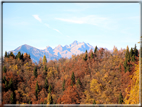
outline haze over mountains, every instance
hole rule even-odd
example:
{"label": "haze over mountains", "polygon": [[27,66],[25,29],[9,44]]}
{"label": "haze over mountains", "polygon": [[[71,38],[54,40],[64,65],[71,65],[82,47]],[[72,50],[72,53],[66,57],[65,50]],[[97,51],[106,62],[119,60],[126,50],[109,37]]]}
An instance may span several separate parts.
{"label": "haze over mountains", "polygon": [[70,57],[74,54],[76,54],[77,55],[85,52],[86,50],[89,51],[92,49],[94,50],[95,46],[93,46],[88,43],[81,42],[75,41],[69,45],[67,45],[63,46],[59,45],[56,47],[54,49],[49,46],[48,45],[45,49],[41,49],[43,50],[27,45],[28,44],[25,44],[21,46],[20,46],[14,50],[11,51],[14,53],[15,56],[19,51],[22,53],[26,53],[30,54],[31,58],[33,61],[34,62],[38,62],[41,56],[43,59],[44,54],[46,56],[47,60],[47,61],[57,59],[57,60],[61,58],[62,57],[72,58]]}

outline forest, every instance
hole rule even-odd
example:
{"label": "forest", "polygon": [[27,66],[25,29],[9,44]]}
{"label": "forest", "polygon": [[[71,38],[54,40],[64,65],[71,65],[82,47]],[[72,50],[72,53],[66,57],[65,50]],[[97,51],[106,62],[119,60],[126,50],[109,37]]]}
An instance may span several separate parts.
{"label": "forest", "polygon": [[2,104],[139,104],[139,52],[135,44],[134,48],[129,49],[127,45],[126,49],[122,49],[118,50],[114,45],[113,52],[106,50],[102,48],[98,49],[96,45],[94,50],[87,51],[79,55],[72,55],[71,59],[63,58],[57,60],[53,60],[47,61],[46,56],[40,59],[38,63],[33,63],[31,59],[29,54],[23,53],[18,52],[16,56],[11,52],[9,53],[5,52],[4,58],[2,64],[3,64],[2,79]]}

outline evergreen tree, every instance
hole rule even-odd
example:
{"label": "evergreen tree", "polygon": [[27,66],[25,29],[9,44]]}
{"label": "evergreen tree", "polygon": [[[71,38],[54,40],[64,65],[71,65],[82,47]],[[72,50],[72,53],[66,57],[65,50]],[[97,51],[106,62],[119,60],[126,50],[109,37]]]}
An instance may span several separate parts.
{"label": "evergreen tree", "polygon": [[10,55],[8,52],[7,55],[8,59]]}
{"label": "evergreen tree", "polygon": [[124,68],[126,74],[127,71],[127,59],[125,59],[124,64]]}
{"label": "evergreen tree", "polygon": [[3,78],[3,81],[1,82],[5,83],[6,79],[5,75]]}
{"label": "evergreen tree", "polygon": [[97,47],[96,45],[94,52],[95,54],[97,51]]}
{"label": "evergreen tree", "polygon": [[47,72],[47,68],[45,64],[44,69],[44,71]]}
{"label": "evergreen tree", "polygon": [[73,88],[73,81],[71,79],[71,85]]}
{"label": "evergreen tree", "polygon": [[91,54],[91,58],[93,58],[93,51]]}
{"label": "evergreen tree", "polygon": [[7,70],[5,66],[3,68],[4,73],[6,73]]}
{"label": "evergreen tree", "polygon": [[21,53],[20,50],[16,56],[17,60],[18,58],[21,59]]}
{"label": "evergreen tree", "polygon": [[123,96],[121,92],[120,93],[118,103],[118,104],[122,104],[123,102]]}
{"label": "evergreen tree", "polygon": [[134,55],[137,56],[138,56],[138,51],[136,47],[136,43],[135,45],[134,50]]}
{"label": "evergreen tree", "polygon": [[128,54],[127,59],[128,62],[130,62],[130,54]]}
{"label": "evergreen tree", "polygon": [[46,77],[45,82],[45,88],[47,91],[48,87],[48,82]]}
{"label": "evergreen tree", "polygon": [[121,72],[121,64],[119,67],[119,71]]}
{"label": "evergreen tree", "polygon": [[96,104],[96,101],[94,99],[93,104]]}
{"label": "evergreen tree", "polygon": [[35,66],[34,71],[34,75],[37,79],[38,74],[37,73],[37,67]]}
{"label": "evergreen tree", "polygon": [[77,85],[81,85],[81,82],[79,78],[77,80]]}
{"label": "evergreen tree", "polygon": [[133,61],[134,63],[135,59],[135,55],[133,55],[131,59],[131,61]]}
{"label": "evergreen tree", "polygon": [[83,58],[86,62],[87,59],[87,54],[86,52],[85,58]]}
{"label": "evergreen tree", "polygon": [[51,95],[51,101],[48,103],[53,104],[53,99]]}
{"label": "evergreen tree", "polygon": [[29,59],[31,59],[30,53],[29,55]]}
{"label": "evergreen tree", "polygon": [[13,53],[14,52],[10,52],[10,56],[12,56],[14,58],[15,57]]}
{"label": "evergreen tree", "polygon": [[47,99],[49,104],[53,104],[53,99],[50,92],[49,94],[48,92],[48,99]]}
{"label": "evergreen tree", "polygon": [[48,103],[46,102],[48,101],[44,100],[44,104]]}
{"label": "evergreen tree", "polygon": [[36,88],[35,93],[37,99],[38,97],[39,87],[38,82],[37,80],[36,84]]}
{"label": "evergreen tree", "polygon": [[7,81],[5,81],[5,87],[6,91],[8,87],[7,85]]}
{"label": "evergreen tree", "polygon": [[8,88],[12,88],[12,82],[13,84],[12,79],[13,78],[11,78],[8,85]]}
{"label": "evergreen tree", "polygon": [[20,57],[20,59],[24,60],[23,59],[23,52]]}
{"label": "evergreen tree", "polygon": [[46,56],[44,54],[43,60],[43,64],[46,64],[47,62]]}
{"label": "evergreen tree", "polygon": [[65,89],[65,78],[63,82],[62,88],[63,92]]}
{"label": "evergreen tree", "polygon": [[126,68],[126,72],[129,71],[130,73],[130,69],[128,65]]}
{"label": "evergreen tree", "polygon": [[132,57],[134,53],[133,54],[133,49],[131,47],[130,54],[131,59]]}
{"label": "evergreen tree", "polygon": [[71,81],[72,79],[72,84],[75,84],[75,77],[74,72],[72,72]]}
{"label": "evergreen tree", "polygon": [[127,60],[125,58],[124,64],[124,68],[128,67],[127,66]]}
{"label": "evergreen tree", "polygon": [[87,49],[86,52],[87,54]]}
{"label": "evergreen tree", "polygon": [[32,104],[30,100],[29,100],[28,104]]}
{"label": "evergreen tree", "polygon": [[14,104],[14,96],[12,91],[10,98],[11,105],[12,104]]}
{"label": "evergreen tree", "polygon": [[129,56],[129,47],[127,45],[127,49],[125,55],[125,60],[127,60],[128,62]]}
{"label": "evergreen tree", "polygon": [[6,50],[5,53],[5,57],[8,57],[7,52]]}
{"label": "evergreen tree", "polygon": [[48,88],[48,93],[51,93],[52,89],[50,84]]}

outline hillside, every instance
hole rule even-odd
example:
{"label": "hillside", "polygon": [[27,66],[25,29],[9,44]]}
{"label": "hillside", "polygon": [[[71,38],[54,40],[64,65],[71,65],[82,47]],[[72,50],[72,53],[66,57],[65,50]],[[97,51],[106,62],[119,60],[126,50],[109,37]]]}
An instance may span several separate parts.
{"label": "hillside", "polygon": [[[133,49],[129,50],[129,46],[128,48],[123,50],[118,50],[115,46],[112,53],[106,49],[100,48],[99,50],[91,51],[87,51],[79,55],[74,55],[69,59],[65,58],[61,58],[58,60],[51,60],[47,62],[45,55],[41,61],[40,59],[39,64],[33,63],[29,55],[25,53],[23,56],[19,52],[16,56],[12,53],[5,56],[3,64],[3,72],[2,91],[3,99],[2,103],[5,104],[65,104],[139,104],[139,72],[138,67],[139,55],[136,45]],[[132,101],[132,95],[136,98]],[[63,48],[58,48],[58,50],[61,49]],[[72,47],[73,45],[69,46]]]}

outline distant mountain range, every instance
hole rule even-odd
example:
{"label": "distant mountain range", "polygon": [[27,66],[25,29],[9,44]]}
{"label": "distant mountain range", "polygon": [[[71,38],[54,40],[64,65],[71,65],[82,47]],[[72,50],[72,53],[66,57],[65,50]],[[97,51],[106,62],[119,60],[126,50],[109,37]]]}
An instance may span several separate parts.
{"label": "distant mountain range", "polygon": [[30,54],[31,58],[33,61],[34,62],[38,62],[41,56],[43,59],[44,54],[46,56],[47,60],[47,61],[57,59],[57,60],[63,57],[71,58],[72,55],[75,54],[77,55],[83,53],[87,50],[89,52],[92,48],[94,51],[95,45],[94,47],[88,43],[84,43],[84,42],[81,43],[77,41],[75,41],[69,45],[67,45],[63,46],[59,45],[53,49],[49,46],[48,46],[44,49],[43,50],[35,48],[35,47],[30,46],[26,44],[25,44],[21,46],[20,46],[14,50],[11,51],[14,53],[15,56],[19,51],[22,53],[26,53]]}

